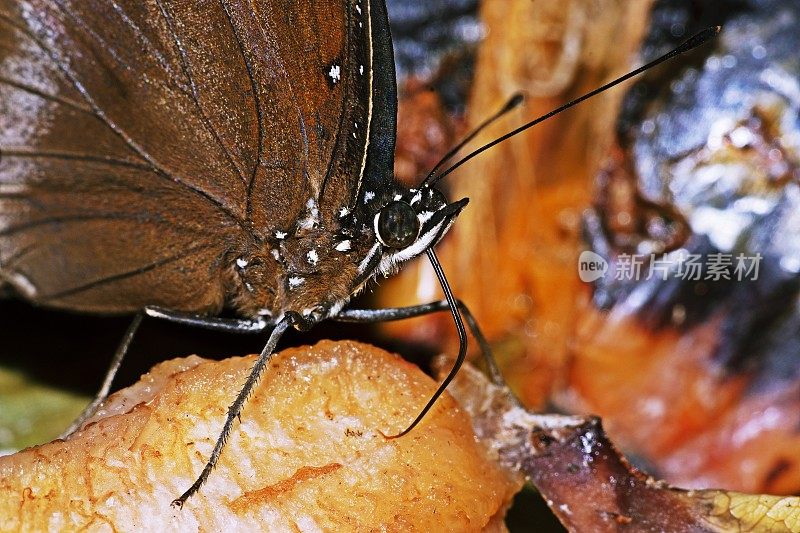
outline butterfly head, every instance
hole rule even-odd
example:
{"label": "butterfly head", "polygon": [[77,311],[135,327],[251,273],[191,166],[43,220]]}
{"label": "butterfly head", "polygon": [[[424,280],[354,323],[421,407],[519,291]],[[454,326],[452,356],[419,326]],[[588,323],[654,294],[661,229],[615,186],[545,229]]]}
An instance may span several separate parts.
{"label": "butterfly head", "polygon": [[444,195],[434,188],[425,186],[418,189],[412,189],[402,193],[397,193],[374,214],[372,224],[375,240],[375,255],[380,260],[374,259],[373,270],[387,276],[393,274],[400,264],[419,255],[437,243],[448,230],[468,201],[464,199],[449,204]]}

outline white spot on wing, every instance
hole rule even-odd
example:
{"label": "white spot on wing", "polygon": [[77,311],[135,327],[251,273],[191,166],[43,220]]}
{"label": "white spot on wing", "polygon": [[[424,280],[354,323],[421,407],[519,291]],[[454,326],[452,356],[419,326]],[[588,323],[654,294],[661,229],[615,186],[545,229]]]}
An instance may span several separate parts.
{"label": "white spot on wing", "polygon": [[319,208],[316,202],[312,197],[307,201],[306,206],[307,210],[306,217],[298,222],[299,228],[306,230],[312,229],[319,225]]}
{"label": "white spot on wing", "polygon": [[237,267],[241,269],[245,268],[248,264],[248,261],[247,261],[241,257],[236,259],[236,263]]}
{"label": "white spot on wing", "polygon": [[317,264],[319,260],[319,256],[317,252],[318,251],[311,249],[313,250],[308,251],[306,255],[307,260],[311,265],[315,265]]}
{"label": "white spot on wing", "polygon": [[364,198],[364,202],[365,204],[375,198],[375,193],[371,191],[367,191],[369,192],[366,192]]}
{"label": "white spot on wing", "polygon": [[295,276],[293,276],[288,279],[290,289],[296,288],[300,286],[304,283],[305,279],[301,277]]}
{"label": "white spot on wing", "polygon": [[341,79],[341,67],[338,65],[332,65],[330,70],[328,74],[334,84],[338,83]]}
{"label": "white spot on wing", "polygon": [[346,252],[350,250],[351,248],[351,241],[349,240],[344,240],[336,245],[335,249],[340,252]]}
{"label": "white spot on wing", "polygon": [[276,239],[281,240],[285,239],[288,235],[288,233],[278,230],[274,233]]}

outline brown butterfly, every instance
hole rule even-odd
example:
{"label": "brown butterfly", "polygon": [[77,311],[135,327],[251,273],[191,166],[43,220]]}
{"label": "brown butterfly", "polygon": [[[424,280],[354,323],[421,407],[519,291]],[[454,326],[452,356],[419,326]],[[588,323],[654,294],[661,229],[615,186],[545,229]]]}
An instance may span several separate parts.
{"label": "brown butterfly", "polygon": [[[87,413],[99,404],[143,314],[209,328],[241,332],[273,330],[257,364],[231,410],[215,449],[201,477],[176,503],[180,504],[200,487],[219,456],[230,428],[284,331],[291,325],[303,330],[328,317],[354,321],[393,319],[456,306],[448,287],[447,301],[405,310],[342,311],[343,306],[377,274],[389,275],[399,264],[425,251],[438,268],[432,249],[467,202],[448,203],[432,186],[409,190],[398,185],[392,175],[396,124],[396,92],[392,47],[383,0],[245,1],[192,2],[171,0],[0,0],[0,277],[21,296],[37,304],[93,313],[139,313],[119,350],[102,392]],[[227,306],[243,318],[214,318]],[[464,337],[458,312],[453,313]]]}
{"label": "brown butterfly", "polygon": [[[488,348],[470,314],[453,296],[433,249],[468,201],[449,203],[433,186],[443,176],[492,145],[575,103],[569,104],[475,152],[444,172],[430,175],[417,189],[402,188],[393,177],[397,98],[391,39],[384,0],[223,0],[199,2],[184,0],[0,0],[0,279],[35,304],[93,313],[138,313],[115,356],[104,384],[89,413],[104,399],[119,363],[144,315],[231,332],[272,332],[243,389],[231,406],[211,457],[195,483],[173,503],[180,506],[203,484],[220,455],[233,424],[267,364],[281,335],[291,326],[304,330],[327,318],[359,322],[397,319],[450,309],[459,335],[461,348],[454,368],[403,435],[416,426],[456,373],[467,350],[461,312],[488,357]],[[346,303],[378,274],[390,275],[401,263],[424,252],[430,259],[447,299],[404,309],[344,310]],[[235,311],[241,319],[218,318],[225,306]],[[642,68],[584,97],[639,73]],[[685,51],[711,34],[684,44]],[[497,117],[519,102],[514,98]],[[680,49],[643,68],[678,54]]]}

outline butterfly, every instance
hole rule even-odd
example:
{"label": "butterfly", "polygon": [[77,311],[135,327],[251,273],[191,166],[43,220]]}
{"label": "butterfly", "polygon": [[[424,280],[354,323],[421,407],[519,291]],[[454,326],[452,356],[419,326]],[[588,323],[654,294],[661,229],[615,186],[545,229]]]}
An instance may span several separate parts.
{"label": "butterfly", "polygon": [[[449,309],[461,341],[456,364],[414,421],[396,437],[406,434],[421,420],[454,376],[466,356],[466,322],[486,356],[489,349],[467,307],[455,299],[433,249],[466,205],[466,198],[451,203],[434,187],[438,180],[482,151],[550,116],[534,121],[476,151],[447,170],[432,174],[414,189],[400,185],[393,176],[397,96],[391,37],[384,0],[221,0],[201,2],[174,0],[0,0],[0,279],[30,303],[81,312],[136,315],[114,357],[103,388],[85,414],[90,414],[108,393],[115,372],[144,316],[228,332],[269,332],[269,338],[229,412],[207,464],[193,485],[172,503],[180,507],[207,479],[245,402],[263,374],[282,334],[292,327],[305,330],[326,319],[357,322],[400,319]],[[346,309],[347,303],[375,277],[392,275],[403,262],[425,253],[445,293],[442,301],[405,308],[366,310]],[[219,317],[225,308],[233,310],[239,318]],[[519,103],[515,97],[497,116]]]}
{"label": "butterfly", "polygon": [[[454,299],[432,250],[468,201],[449,202],[433,187],[403,188],[393,178],[397,99],[392,44],[383,0],[247,1],[189,2],[162,0],[0,0],[0,278],[22,297],[36,304],[90,313],[138,313],[113,361],[107,385],[144,315],[236,333],[272,331],[260,358],[231,408],[214,452],[197,482],[176,503],[180,505],[199,488],[214,466],[234,421],[269,360],[281,335],[290,327],[306,329],[327,318],[354,321],[393,319],[450,308],[465,344],[464,329]],[[393,274],[400,263],[427,252],[444,286],[447,301],[406,309],[343,311],[344,306],[376,276]],[[233,309],[241,318],[218,318],[225,307]],[[444,389],[445,382],[410,430]],[[93,407],[108,393],[105,386]]]}

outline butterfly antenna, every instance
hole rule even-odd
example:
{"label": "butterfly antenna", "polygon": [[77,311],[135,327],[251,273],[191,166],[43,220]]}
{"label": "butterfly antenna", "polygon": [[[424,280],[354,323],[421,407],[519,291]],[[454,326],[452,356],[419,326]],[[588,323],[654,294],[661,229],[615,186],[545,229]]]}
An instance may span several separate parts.
{"label": "butterfly antenna", "polygon": [[485,120],[460,142],[456,146],[449,150],[445,156],[437,163],[422,182],[420,186],[425,186],[428,181],[432,179],[438,169],[455,155],[467,144],[475,138],[480,132],[500,118],[520,105],[524,100],[524,96],[520,93],[516,93],[496,113]]}
{"label": "butterfly antenna", "polygon": [[679,55],[689,51],[703,44],[720,32],[722,26],[714,26],[706,29],[696,34],[671,51],[648,63],[620,77],[553,110],[475,150],[451,166],[441,174],[429,176],[424,182],[431,187],[440,180],[454,171],[465,163],[494,146],[582,102],[658,65]]}

